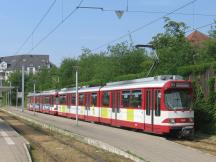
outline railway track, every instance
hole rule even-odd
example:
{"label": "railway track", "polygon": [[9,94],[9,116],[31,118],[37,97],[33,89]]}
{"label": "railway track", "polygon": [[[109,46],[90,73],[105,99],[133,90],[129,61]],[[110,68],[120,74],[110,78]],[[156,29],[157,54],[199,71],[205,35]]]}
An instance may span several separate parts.
{"label": "railway track", "polygon": [[[22,135],[30,142],[32,149],[33,160],[41,162],[47,161],[52,162],[68,162],[72,161],[89,162],[108,162],[115,161],[126,162],[130,162],[131,160],[126,159],[122,157],[120,157],[114,154],[108,153],[102,150],[100,150],[89,145],[83,144],[76,140],[69,137],[63,137],[62,135],[53,133],[31,125],[22,120],[12,116],[0,111],[0,114],[3,120],[4,120],[20,134]],[[34,155],[35,150],[37,151],[36,155]],[[34,157],[36,156],[41,156],[39,157]]]}

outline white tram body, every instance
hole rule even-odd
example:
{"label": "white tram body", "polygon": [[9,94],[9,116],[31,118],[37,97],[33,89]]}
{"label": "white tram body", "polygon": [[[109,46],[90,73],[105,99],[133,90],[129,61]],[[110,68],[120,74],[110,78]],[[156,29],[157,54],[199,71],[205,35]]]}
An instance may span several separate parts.
{"label": "white tram body", "polygon": [[[105,123],[113,126],[134,128],[157,134],[168,134],[172,132],[179,132],[183,135],[193,134],[194,125],[194,113],[191,109],[192,91],[192,85],[190,81],[183,80],[180,76],[173,76],[167,75],[165,76],[159,76],[118,82],[108,83],[104,86],[98,87],[87,87],[79,88],[78,93],[78,117],[80,120],[91,121],[101,123]],[[64,89],[58,92],[54,91],[39,93],[34,96],[38,97],[35,102],[40,105],[39,113],[40,112],[72,118],[76,118],[76,91],[74,87],[73,89]],[[33,100],[34,94],[28,94],[29,101],[28,105],[29,110],[33,110],[32,102]]]}

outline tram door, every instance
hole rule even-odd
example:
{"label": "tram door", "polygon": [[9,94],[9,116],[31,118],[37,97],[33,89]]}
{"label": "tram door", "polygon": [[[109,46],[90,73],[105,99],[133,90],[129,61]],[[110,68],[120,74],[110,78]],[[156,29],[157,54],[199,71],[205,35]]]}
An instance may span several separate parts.
{"label": "tram door", "polygon": [[151,132],[155,131],[154,130],[154,111],[155,109],[154,104],[155,106],[154,101],[154,89],[147,89],[145,93],[146,102],[145,107],[146,107],[145,118],[145,130]]}
{"label": "tram door", "polygon": [[89,112],[90,114],[90,93],[88,93],[86,94],[86,98],[85,111],[85,119],[88,120]]}
{"label": "tram door", "polygon": [[112,125],[118,125],[117,121],[118,117],[118,115],[120,112],[120,91],[113,91],[112,94]]}

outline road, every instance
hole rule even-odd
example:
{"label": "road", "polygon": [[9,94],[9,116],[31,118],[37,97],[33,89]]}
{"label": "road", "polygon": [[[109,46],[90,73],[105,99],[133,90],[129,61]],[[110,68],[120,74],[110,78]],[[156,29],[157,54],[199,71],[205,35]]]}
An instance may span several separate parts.
{"label": "road", "polygon": [[0,120],[0,157],[0,161],[3,162],[29,162],[29,158],[27,152],[28,151],[24,146],[25,142],[26,143],[28,142],[14,130],[7,124],[1,119]]}
{"label": "road", "polygon": [[128,130],[111,127],[82,121],[79,121],[79,126],[76,126],[76,121],[71,119],[64,118],[45,114],[37,113],[34,116],[34,112],[27,111],[21,112],[12,107],[11,108],[7,108],[7,110],[11,111],[16,114],[31,118],[43,123],[49,124],[59,128],[63,129],[85,136],[101,141],[121,149],[125,151],[129,151],[134,154],[150,162],[193,162],[191,161],[198,162],[216,162],[216,156],[210,155],[201,151],[181,145],[165,139],[165,138],[147,134],[140,132],[136,132]]}

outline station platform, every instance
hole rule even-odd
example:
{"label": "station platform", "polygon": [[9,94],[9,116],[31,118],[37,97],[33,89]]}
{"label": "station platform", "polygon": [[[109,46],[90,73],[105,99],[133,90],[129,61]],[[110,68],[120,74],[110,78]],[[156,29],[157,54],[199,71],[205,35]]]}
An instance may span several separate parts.
{"label": "station platform", "polygon": [[28,142],[12,128],[3,120],[1,119],[1,115],[0,117],[0,162],[31,162],[31,159],[29,155],[30,155],[27,148]]}

